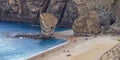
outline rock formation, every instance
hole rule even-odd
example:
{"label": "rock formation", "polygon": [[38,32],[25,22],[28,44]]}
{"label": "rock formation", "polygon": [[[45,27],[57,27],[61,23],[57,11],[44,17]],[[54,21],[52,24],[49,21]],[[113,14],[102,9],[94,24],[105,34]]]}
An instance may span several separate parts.
{"label": "rock formation", "polygon": [[20,33],[15,35],[11,35],[14,33],[7,33],[5,34],[9,37],[22,38],[20,37],[25,38],[39,39],[47,39],[53,37],[52,35],[54,34],[54,30],[57,24],[58,20],[54,15],[46,13],[41,13],[40,16],[39,20],[40,19],[41,32],[39,34],[37,33],[21,33],[23,34]]}
{"label": "rock formation", "polygon": [[56,26],[58,19],[54,16],[51,14],[44,13],[40,14],[40,23],[41,29],[41,33],[43,37],[51,37],[51,36],[54,32],[54,30]]}
{"label": "rock formation", "polygon": [[100,25],[98,21],[99,21],[99,17],[97,13],[94,11],[90,12],[87,12],[89,13],[82,15],[84,16],[78,16],[78,18],[76,18],[73,24],[73,28],[74,34],[78,36],[81,35],[94,34],[100,33],[101,29],[100,31]]}

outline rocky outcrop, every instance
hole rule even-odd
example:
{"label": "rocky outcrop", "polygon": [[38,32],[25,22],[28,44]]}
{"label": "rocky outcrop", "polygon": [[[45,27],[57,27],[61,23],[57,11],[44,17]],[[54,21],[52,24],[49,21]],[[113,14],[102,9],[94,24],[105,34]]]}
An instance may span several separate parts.
{"label": "rocky outcrop", "polygon": [[94,34],[100,33],[101,29],[100,31],[100,25],[98,21],[99,21],[99,15],[94,11],[90,12],[87,12],[89,13],[82,15],[84,16],[78,16],[78,18],[76,18],[73,24],[73,30],[75,35],[77,36],[81,35]]}
{"label": "rocky outcrop", "polygon": [[45,37],[50,37],[54,32],[54,30],[56,26],[58,19],[54,16],[50,14],[45,13],[41,13],[43,14],[40,14],[40,20],[41,18],[40,22],[41,30],[41,35]]}
{"label": "rocky outcrop", "polygon": [[57,24],[58,20],[54,15],[46,13],[41,13],[40,16],[40,23],[41,29],[41,33],[16,33],[18,34],[14,33],[3,33],[5,36],[17,38],[26,38],[39,39],[46,39],[54,37],[52,35],[54,34],[54,30]]}
{"label": "rocky outcrop", "polygon": [[105,53],[101,56],[100,60],[120,60],[120,44],[115,45],[112,49],[111,49]]}

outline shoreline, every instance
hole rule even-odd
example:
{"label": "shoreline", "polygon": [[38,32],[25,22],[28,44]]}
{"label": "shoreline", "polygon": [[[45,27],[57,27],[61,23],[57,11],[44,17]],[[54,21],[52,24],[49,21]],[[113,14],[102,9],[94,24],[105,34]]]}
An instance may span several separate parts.
{"label": "shoreline", "polygon": [[[56,37],[64,39],[68,39],[66,40],[71,41],[69,43],[65,45],[60,47],[47,52],[42,55],[41,54],[36,56],[37,57],[34,57],[30,59],[27,60],[57,60],[55,59],[60,60],[89,60],[87,59],[92,60],[99,60],[99,59],[101,56],[103,54],[114,46],[118,43],[119,43],[119,42],[115,40],[119,38],[118,36],[104,35],[98,35],[96,38],[95,36],[85,37],[81,36],[83,37],[74,37],[73,39],[72,35],[73,37],[73,32],[70,30],[68,30],[66,31],[55,33],[57,34]],[[96,56],[96,57],[93,56],[97,55]]]}
{"label": "shoreline", "polygon": [[[120,42],[116,41],[119,37],[120,36],[105,35],[97,35],[97,37],[94,36],[86,37],[81,36],[83,37],[74,37],[73,39],[72,35],[73,37],[73,32],[70,30],[66,30],[68,31],[65,31],[57,33],[59,35],[55,35],[58,37],[65,38],[70,41],[70,43],[66,45],[65,46],[55,50],[55,51],[50,52],[52,53],[47,53],[44,55],[40,57],[36,57],[36,58],[30,60],[99,60],[99,59],[103,54],[114,46],[118,44]],[[75,39],[76,41],[73,40]]]}
{"label": "shoreline", "polygon": [[50,52],[51,51],[55,49],[58,49],[63,46],[69,43],[71,41],[65,41],[65,42],[55,46],[48,49],[40,52],[27,57],[20,59],[23,60],[29,60],[33,59],[37,56],[40,56]]}
{"label": "shoreline", "polygon": [[[67,37],[61,37],[60,38],[59,33],[61,34],[61,32],[56,32],[54,36],[55,36],[55,38],[61,39],[67,41],[63,43],[55,46],[46,50],[33,55],[22,59],[27,60],[32,60],[42,58],[43,56],[49,54],[58,50],[64,47],[65,46],[70,44],[72,42],[69,40],[67,40]],[[63,30],[63,32],[64,32],[64,31]],[[57,37],[57,35],[58,35],[58,36]],[[38,58],[38,57],[39,57],[40,58]]]}

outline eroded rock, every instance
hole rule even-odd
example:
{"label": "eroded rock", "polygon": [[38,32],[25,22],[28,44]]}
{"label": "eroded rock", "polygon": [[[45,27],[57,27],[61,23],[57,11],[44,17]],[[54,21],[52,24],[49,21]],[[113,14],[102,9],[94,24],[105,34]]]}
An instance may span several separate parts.
{"label": "eroded rock", "polygon": [[46,13],[42,13],[41,15],[40,13],[40,24],[42,31],[41,29],[41,34],[46,37],[50,37],[54,32],[54,30],[56,26],[58,20],[54,15]]}
{"label": "eroded rock", "polygon": [[82,35],[92,34],[96,34],[100,32],[101,31],[99,21],[98,23],[99,19],[99,15],[94,11],[90,12],[89,12],[83,15],[84,16],[78,16],[80,17],[76,18],[73,24],[73,27],[72,27],[75,35],[77,36]]}

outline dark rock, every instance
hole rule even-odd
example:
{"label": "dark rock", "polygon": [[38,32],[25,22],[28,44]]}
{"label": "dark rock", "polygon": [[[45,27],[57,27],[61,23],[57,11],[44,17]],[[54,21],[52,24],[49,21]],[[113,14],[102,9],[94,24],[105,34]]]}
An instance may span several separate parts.
{"label": "dark rock", "polygon": [[71,56],[71,54],[67,54],[67,57]]}
{"label": "dark rock", "polygon": [[68,49],[67,53],[70,52]]}
{"label": "dark rock", "polygon": [[85,40],[88,40],[88,38],[85,38]]}
{"label": "dark rock", "polygon": [[67,2],[65,6],[66,6],[63,11],[64,11],[63,16],[62,15],[60,20],[59,18],[59,26],[63,27],[64,24],[64,27],[71,27],[73,23],[75,18],[77,18],[79,14],[78,15],[78,11],[75,3],[73,0],[68,0],[65,2]]}
{"label": "dark rock", "polygon": [[66,50],[63,50],[63,52],[66,52]]}

